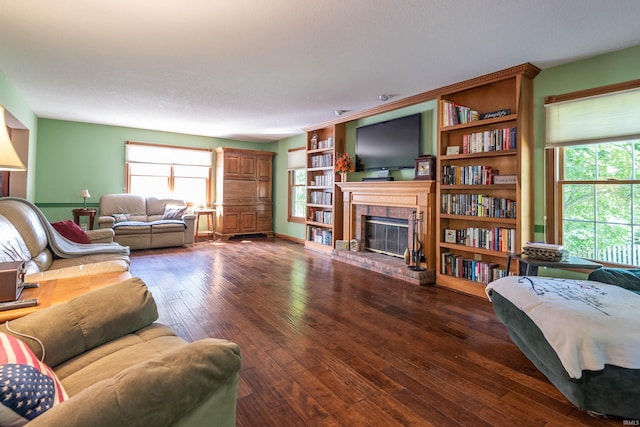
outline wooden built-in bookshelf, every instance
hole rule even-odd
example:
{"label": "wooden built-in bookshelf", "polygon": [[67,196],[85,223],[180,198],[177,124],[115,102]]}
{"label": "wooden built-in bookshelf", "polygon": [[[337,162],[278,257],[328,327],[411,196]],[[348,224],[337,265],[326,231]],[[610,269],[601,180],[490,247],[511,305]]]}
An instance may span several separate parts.
{"label": "wooden built-in bookshelf", "polygon": [[307,141],[306,152],[307,174],[306,225],[305,247],[311,249],[324,252],[330,252],[335,246],[335,241],[342,238],[342,200],[340,200],[340,191],[336,184],[337,175],[334,171],[335,154],[345,152],[345,124],[341,123],[307,131]]}
{"label": "wooden built-in bookshelf", "polygon": [[533,217],[531,174],[533,153],[533,80],[540,70],[531,64],[522,65],[443,88],[439,94],[436,215],[436,256],[437,270],[436,283],[441,286],[483,297],[485,287],[488,282],[508,273],[506,269],[507,253],[521,251],[523,244],[532,239]]}

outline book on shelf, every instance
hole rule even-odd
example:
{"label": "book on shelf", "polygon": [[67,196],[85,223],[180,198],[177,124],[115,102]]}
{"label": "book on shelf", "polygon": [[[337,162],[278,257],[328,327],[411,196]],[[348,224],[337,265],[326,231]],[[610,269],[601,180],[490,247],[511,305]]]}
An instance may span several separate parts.
{"label": "book on shelf", "polygon": [[492,281],[496,280],[509,274],[507,271],[496,263],[462,257],[464,256],[450,252],[441,253],[441,274],[465,279],[485,285]]}
{"label": "book on shelf", "polygon": [[462,150],[463,154],[469,154],[496,151],[514,150],[517,146],[517,134],[516,127],[497,129],[471,133],[462,135]]}
{"label": "book on shelf", "polygon": [[493,183],[494,175],[498,173],[499,171],[490,166],[481,165],[467,166],[443,165],[442,168],[442,184],[449,185],[489,185]]}
{"label": "book on shelf", "polygon": [[515,200],[490,196],[481,194],[469,194],[465,193],[459,194],[445,193],[441,195],[441,214],[481,217],[499,218],[516,219],[517,203]]}
{"label": "book on shelf", "polygon": [[473,122],[479,120],[479,112],[467,106],[466,106],[447,100],[442,99],[442,104],[443,120],[442,124],[444,127]]}
{"label": "book on shelf", "polygon": [[498,227],[485,228],[473,227],[469,227],[461,229],[454,229],[446,228],[444,231],[445,242],[458,244],[474,248],[478,248],[500,252],[515,252],[516,246],[516,229],[512,228]]}

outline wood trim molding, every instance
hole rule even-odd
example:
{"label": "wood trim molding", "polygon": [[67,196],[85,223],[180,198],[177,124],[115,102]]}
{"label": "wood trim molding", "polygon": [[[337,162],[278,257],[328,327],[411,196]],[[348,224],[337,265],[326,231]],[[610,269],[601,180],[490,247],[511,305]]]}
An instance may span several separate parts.
{"label": "wood trim molding", "polygon": [[424,92],[388,103],[355,113],[342,116],[338,119],[330,121],[311,127],[303,129],[308,132],[313,130],[351,121],[383,113],[425,102],[435,100],[440,96],[452,92],[454,92],[477,86],[500,78],[507,78],[521,73],[526,76],[532,79],[541,71],[535,65],[528,63],[523,64],[467,80],[440,88]]}
{"label": "wood trim molding", "polygon": [[545,97],[545,105],[573,100],[583,98],[617,92],[636,88],[640,87],[640,79],[593,88],[558,95],[552,95]]}

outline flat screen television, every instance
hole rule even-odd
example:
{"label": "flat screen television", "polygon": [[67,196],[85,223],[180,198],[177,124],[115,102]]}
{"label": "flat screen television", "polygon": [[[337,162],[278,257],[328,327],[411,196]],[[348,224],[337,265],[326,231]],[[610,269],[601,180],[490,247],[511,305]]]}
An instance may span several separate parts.
{"label": "flat screen television", "polygon": [[394,170],[406,168],[414,168],[416,159],[420,154],[422,135],[422,113],[416,114],[356,128],[356,143],[355,147],[356,157],[356,172],[378,170]]}

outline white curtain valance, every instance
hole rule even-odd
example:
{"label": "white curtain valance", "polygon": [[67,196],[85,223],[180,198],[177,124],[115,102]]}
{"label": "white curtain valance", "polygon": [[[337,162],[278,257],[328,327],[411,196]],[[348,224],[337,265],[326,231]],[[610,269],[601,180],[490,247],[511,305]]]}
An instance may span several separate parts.
{"label": "white curtain valance", "polygon": [[546,147],[549,148],[612,141],[616,141],[640,138],[640,90],[639,88],[544,105],[546,109]]}
{"label": "white curtain valance", "polygon": [[299,169],[306,168],[306,152],[304,148],[300,149],[292,149],[288,151],[288,170]]}

